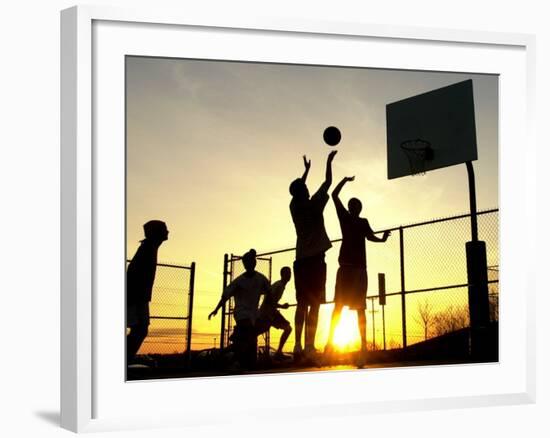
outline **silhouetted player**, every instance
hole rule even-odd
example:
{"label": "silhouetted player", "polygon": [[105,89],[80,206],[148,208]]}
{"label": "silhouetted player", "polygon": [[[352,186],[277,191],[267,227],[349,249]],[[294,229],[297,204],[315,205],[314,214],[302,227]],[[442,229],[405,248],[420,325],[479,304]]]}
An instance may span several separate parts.
{"label": "silhouetted player", "polygon": [[210,314],[208,318],[215,316],[220,308],[224,305],[226,301],[233,297],[235,302],[234,313],[234,318],[236,323],[232,337],[233,345],[239,364],[243,367],[249,369],[254,368],[256,361],[257,339],[257,332],[255,326],[258,313],[258,307],[261,294],[269,294],[270,290],[269,280],[263,275],[255,270],[256,262],[256,251],[252,249],[242,256],[242,262],[245,268],[245,272],[233,280],[225,289],[219,302],[214,310]]}
{"label": "silhouetted player", "polygon": [[149,313],[149,308],[156,271],[158,250],[161,244],[168,239],[169,232],[164,222],[157,220],[152,220],[143,225],[145,237],[128,266],[126,291],[127,297],[127,325],[130,329],[127,339],[127,365],[134,359],[147,334],[150,320]]}
{"label": "silhouetted player", "polygon": [[305,353],[308,358],[315,352],[314,345],[320,304],[325,301],[326,265],[324,259],[326,251],[332,246],[325,229],[323,214],[324,209],[328,201],[328,190],[332,182],[332,162],[337,151],[331,151],[327,159],[325,180],[315,194],[310,198],[306,182],[311,163],[303,156],[305,169],[303,176],[293,181],[289,188],[292,198],[290,205],[290,210],[297,234],[296,253],[296,259],[294,263],[294,276],[297,304],[295,319],[295,344],[294,353],[295,359],[299,359],[303,354],[301,340],[304,323],[306,324],[305,341]]}
{"label": "silhouetted player", "polygon": [[289,336],[292,330],[290,323],[284,317],[278,309],[281,308],[286,309],[289,307],[289,303],[279,304],[281,298],[287,284],[291,278],[291,270],[287,265],[280,270],[281,279],[271,285],[271,292],[265,296],[259,311],[259,316],[256,325],[258,335],[264,333],[272,327],[283,330],[279,343],[277,351],[273,358],[280,360],[285,358],[282,351],[285,343]]}
{"label": "silhouetted player", "polygon": [[374,242],[385,242],[390,234],[387,230],[381,238],[376,237],[367,219],[359,217],[362,207],[360,200],[356,198],[351,198],[348,203],[348,210],[346,210],[339,198],[339,194],[346,182],[353,181],[355,177],[344,177],[331,193],[335,205],[342,233],[342,241],[339,256],[339,268],[337,272],[335,291],[335,305],[332,316],[328,342],[325,351],[331,353],[334,332],[339,320],[343,306],[347,306],[357,311],[358,323],[361,339],[361,361],[364,360],[366,349],[366,318],[365,314],[366,298],[368,283],[366,257],[365,238]]}

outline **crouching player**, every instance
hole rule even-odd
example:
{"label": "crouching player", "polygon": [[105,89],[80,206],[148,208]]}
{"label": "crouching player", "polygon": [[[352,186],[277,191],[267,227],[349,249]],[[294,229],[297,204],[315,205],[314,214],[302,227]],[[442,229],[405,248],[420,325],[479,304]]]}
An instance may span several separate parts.
{"label": "crouching player", "polygon": [[289,303],[279,304],[281,298],[287,285],[291,278],[291,268],[286,266],[280,270],[281,279],[271,285],[271,292],[266,294],[259,311],[258,319],[256,324],[257,334],[262,334],[268,331],[272,327],[283,330],[279,343],[278,348],[274,356],[275,360],[283,360],[286,358],[283,353],[283,348],[292,330],[290,323],[284,317],[278,309],[280,308],[285,309],[289,308]]}

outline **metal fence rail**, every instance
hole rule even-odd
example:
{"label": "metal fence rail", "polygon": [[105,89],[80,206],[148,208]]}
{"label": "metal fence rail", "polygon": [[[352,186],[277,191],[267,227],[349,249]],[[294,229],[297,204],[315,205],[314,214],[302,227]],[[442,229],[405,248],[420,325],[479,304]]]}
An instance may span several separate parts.
{"label": "metal fence rail", "polygon": [[191,349],[195,271],[196,266],[194,262],[188,266],[166,263],[157,263],[157,267],[150,306],[150,324],[148,334],[137,354],[180,354]]}
{"label": "metal fence rail", "polygon": [[[384,243],[367,243],[367,265],[369,280],[367,299],[367,336],[370,349],[399,348],[469,325],[468,290],[465,244],[471,237],[470,214],[462,214],[456,216],[441,218],[379,230],[375,232],[392,231],[391,237]],[[490,313],[491,320],[498,321],[499,267],[498,208],[477,212],[479,239],[486,242]],[[258,270],[275,282],[281,266],[292,266],[295,256],[295,248],[287,248],[258,254],[265,261],[265,265],[258,261]],[[337,260],[341,239],[332,240],[333,246],[326,254],[327,272],[327,300],[333,296],[336,273],[338,266]],[[380,306],[376,281],[378,273],[384,273],[386,280],[386,306]],[[231,277],[229,273],[235,271],[238,258],[226,256],[224,263],[224,286]],[[321,308],[319,326],[328,327],[332,308],[330,300]],[[295,305],[294,281],[290,281],[281,301]],[[226,341],[231,317],[227,313],[222,320],[222,332]],[[290,309],[280,311],[292,323],[294,310]],[[280,334],[273,329],[267,342],[278,341]],[[293,340],[289,339],[287,349],[293,348]],[[318,336],[318,345],[324,340]],[[276,278],[271,279],[271,272]]]}

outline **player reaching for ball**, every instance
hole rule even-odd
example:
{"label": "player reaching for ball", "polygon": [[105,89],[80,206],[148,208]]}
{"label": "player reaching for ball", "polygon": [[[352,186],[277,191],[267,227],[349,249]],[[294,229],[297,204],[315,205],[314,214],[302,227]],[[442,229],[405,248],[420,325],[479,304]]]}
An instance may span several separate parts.
{"label": "player reaching for ball", "polygon": [[297,361],[303,357],[302,342],[302,333],[305,322],[306,327],[305,338],[305,357],[313,360],[315,351],[315,338],[320,304],[325,302],[325,290],[326,274],[325,253],[332,245],[325,229],[323,213],[328,200],[328,190],[332,182],[332,162],[337,151],[331,151],[328,156],[326,166],[325,180],[315,194],[310,197],[306,181],[312,162],[303,157],[305,170],[303,176],[293,181],[290,185],[289,190],[292,197],[290,204],[290,210],[297,234],[296,251],[296,258],[293,266],[297,305],[295,316],[295,338],[294,357]]}
{"label": "player reaching for ball", "polygon": [[387,230],[380,239],[376,236],[370,226],[368,220],[359,216],[363,206],[358,198],[351,198],[348,203],[348,211],[343,205],[339,197],[340,191],[347,182],[354,181],[354,177],[344,177],[332,192],[332,196],[341,228],[342,240],[339,256],[339,268],[337,272],[335,291],[335,304],[332,316],[328,342],[324,352],[330,354],[333,350],[333,338],[335,329],[339,321],[343,305],[357,311],[359,331],[361,338],[361,344],[360,363],[363,364],[366,356],[366,319],[365,312],[368,281],[367,272],[365,239],[375,242],[385,242],[391,233]]}

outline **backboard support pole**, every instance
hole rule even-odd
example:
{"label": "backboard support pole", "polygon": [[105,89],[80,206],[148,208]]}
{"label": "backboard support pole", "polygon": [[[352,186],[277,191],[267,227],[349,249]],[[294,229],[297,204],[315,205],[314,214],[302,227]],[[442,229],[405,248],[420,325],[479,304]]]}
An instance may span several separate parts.
{"label": "backboard support pole", "polygon": [[477,211],[476,195],[475,180],[475,176],[472,162],[467,160],[466,164],[468,176],[469,190],[470,213],[471,215],[471,227],[472,241],[477,243],[478,239],[478,234]]}
{"label": "backboard support pole", "polygon": [[486,246],[484,241],[480,241],[478,235],[477,208],[476,201],[475,178],[473,166],[471,161],[466,161],[466,165],[468,173],[471,225],[471,231],[472,237],[471,241],[466,243],[467,274],[468,276],[468,292],[471,334],[471,353],[474,358],[482,359],[488,352],[484,334],[489,324],[489,310],[488,287]]}

